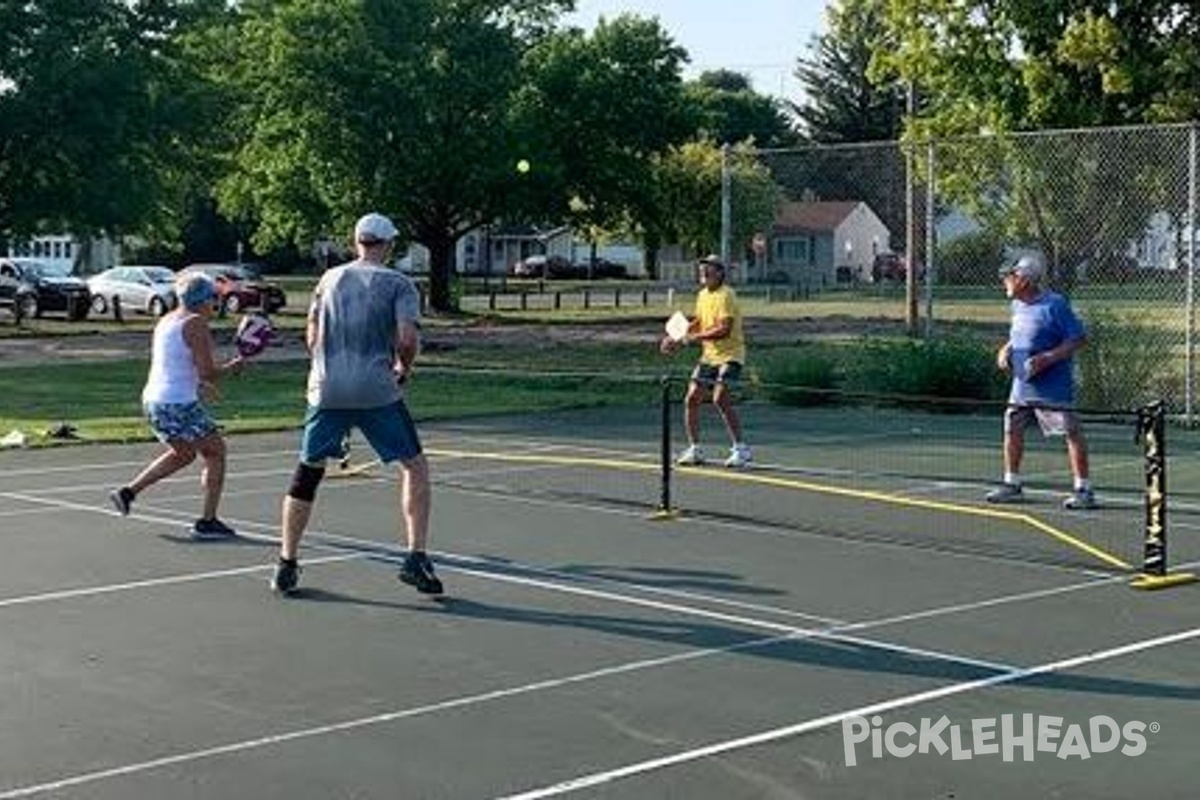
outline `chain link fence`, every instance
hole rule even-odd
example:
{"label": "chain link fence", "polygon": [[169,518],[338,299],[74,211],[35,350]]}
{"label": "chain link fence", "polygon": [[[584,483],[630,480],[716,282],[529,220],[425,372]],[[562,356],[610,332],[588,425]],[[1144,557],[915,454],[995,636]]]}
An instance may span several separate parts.
{"label": "chain link fence", "polygon": [[[1004,307],[997,268],[1027,253],[1041,256],[1048,267],[1050,287],[1069,296],[1089,327],[1089,346],[1079,354],[1081,404],[1094,408],[1126,409],[1159,398],[1175,413],[1193,419],[1195,408],[1197,152],[1198,126],[1177,125],[995,135],[921,143],[887,143],[753,151],[783,199],[773,219],[757,220],[758,237],[728,243],[734,260],[743,262],[746,283],[786,284],[810,292],[861,293],[864,298],[893,298],[914,336],[950,336],[981,307]],[[749,210],[737,208],[737,185],[728,190],[734,219]]]}

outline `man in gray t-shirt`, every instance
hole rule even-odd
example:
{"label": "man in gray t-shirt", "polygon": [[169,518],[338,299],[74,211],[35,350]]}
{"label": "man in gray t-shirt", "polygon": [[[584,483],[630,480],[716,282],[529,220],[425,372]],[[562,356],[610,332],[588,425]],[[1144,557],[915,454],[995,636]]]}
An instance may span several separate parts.
{"label": "man in gray t-shirt", "polygon": [[323,276],[315,290],[309,314],[310,324],[318,334],[315,342],[310,342],[312,360],[308,383],[307,401],[309,406],[321,408],[372,408],[394,403],[402,397],[397,381],[395,354],[396,330],[403,325],[417,326],[419,319],[419,296],[413,283],[403,274],[360,259],[332,269]]}
{"label": "man in gray t-shirt", "polygon": [[344,439],[350,430],[357,427],[383,463],[399,462],[404,526],[408,550],[398,577],[424,594],[442,594],[443,588],[426,553],[430,507],[429,467],[399,385],[409,377],[419,346],[419,296],[410,279],[385,267],[398,231],[388,218],[374,213],[362,217],[355,226],[356,260],[328,271],[315,288],[306,326],[306,342],[312,358],[307,387],[307,409],[300,458],[283,504],[281,549],[271,588],[284,595],[296,590],[300,571],[297,556],[300,539],[309,521],[317,487],[324,476],[326,459],[342,457]]}

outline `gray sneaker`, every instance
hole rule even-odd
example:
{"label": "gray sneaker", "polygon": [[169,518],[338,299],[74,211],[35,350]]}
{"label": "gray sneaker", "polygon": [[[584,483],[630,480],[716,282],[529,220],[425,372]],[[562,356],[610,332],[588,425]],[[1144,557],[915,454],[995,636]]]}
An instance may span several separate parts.
{"label": "gray sneaker", "polygon": [[1006,483],[1001,483],[998,487],[987,493],[986,498],[987,503],[1000,504],[1021,502],[1024,498],[1022,486],[1020,484]]}
{"label": "gray sneaker", "polygon": [[1095,498],[1094,492],[1090,489],[1076,490],[1069,496],[1063,500],[1063,508],[1069,510],[1090,510],[1098,508],[1098,504]]}

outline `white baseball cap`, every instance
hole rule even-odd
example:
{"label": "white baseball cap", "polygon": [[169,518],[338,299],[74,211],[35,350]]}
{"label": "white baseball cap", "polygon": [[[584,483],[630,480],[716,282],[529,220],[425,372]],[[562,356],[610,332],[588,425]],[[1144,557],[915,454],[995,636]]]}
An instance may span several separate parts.
{"label": "white baseball cap", "polygon": [[1003,266],[1000,270],[1000,276],[1017,275],[1024,277],[1035,283],[1041,280],[1044,274],[1044,267],[1040,258],[1029,255],[1020,257],[1015,263]]}
{"label": "white baseball cap", "polygon": [[388,217],[373,212],[365,215],[358,220],[355,226],[354,233],[355,241],[364,244],[373,244],[389,242],[399,234],[395,225]]}

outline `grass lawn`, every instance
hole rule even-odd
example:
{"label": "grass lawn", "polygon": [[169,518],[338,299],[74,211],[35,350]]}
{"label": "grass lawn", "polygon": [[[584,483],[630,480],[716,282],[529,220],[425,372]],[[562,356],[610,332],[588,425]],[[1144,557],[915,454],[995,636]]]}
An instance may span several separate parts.
{"label": "grass lawn", "polygon": [[[513,353],[509,362],[469,358],[468,369],[440,367],[436,359],[423,359],[408,389],[409,406],[417,420],[609,405],[652,405],[658,396],[657,376],[651,372],[614,372],[615,378],[582,374],[598,367],[599,355],[589,364],[573,361],[574,375],[550,375],[557,363],[551,358],[540,373],[528,373],[528,364],[518,365],[521,353]],[[4,401],[0,406],[0,436],[14,429],[24,431],[32,445],[52,444],[43,434],[61,421],[74,425],[83,439],[90,441],[120,441],[150,438],[150,432],[141,415],[140,392],[145,380],[146,364],[141,359],[115,362],[5,368],[2,373],[5,385]],[[218,420],[231,432],[278,430],[298,427],[303,417],[307,360],[256,363],[240,375],[227,378],[221,385],[221,398],[210,406]]]}
{"label": "grass lawn", "polygon": [[[684,378],[694,358],[694,352],[666,360],[657,351],[655,335],[643,342],[589,341],[586,326],[594,323],[635,325],[656,331],[671,310],[662,302],[641,307],[480,312],[453,318],[430,317],[426,322],[428,330],[486,320],[489,326],[526,324],[579,327],[583,332],[576,344],[532,338],[525,344],[511,347],[488,344],[486,326],[467,339],[485,344],[423,353],[409,391],[410,406],[418,419],[461,417],[493,413],[527,413],[581,406],[657,404],[658,377],[665,372]],[[60,422],[70,422],[86,440],[146,439],[150,434],[141,416],[140,394],[145,378],[145,359],[96,363],[62,363],[0,368],[5,390],[0,406],[0,436],[16,428],[26,433],[34,444],[50,443],[42,434]],[[264,362],[225,382],[213,412],[230,432],[297,428],[303,416],[307,360]],[[864,333],[879,319],[902,323],[905,313],[904,292],[895,286],[865,290],[830,292],[804,300],[778,302],[747,290],[743,305],[747,319],[811,320],[838,319],[842,336],[823,337],[830,357],[843,362],[845,345],[857,345],[861,335],[852,333],[861,322]],[[1000,331],[1007,322],[1008,307],[997,288],[970,287],[947,291],[935,304],[939,336],[956,329],[978,333],[979,325]],[[29,338],[132,331],[149,337],[153,319],[131,315],[123,325],[102,317],[75,324],[53,319],[35,320],[20,328],[0,317],[0,337]],[[1078,298],[1085,311],[1090,302],[1119,312],[1137,308],[1141,322],[1167,334],[1177,334],[1181,318],[1172,296],[1152,305],[1094,291]],[[753,370],[774,361],[793,362],[800,358],[793,347],[753,343]],[[301,307],[293,305],[274,318],[277,326],[298,330],[305,324]],[[690,293],[682,290],[674,296],[675,308],[689,308],[694,300]],[[301,279],[288,286],[289,298],[304,296],[304,283]],[[236,318],[217,321],[217,328],[233,328]]]}

